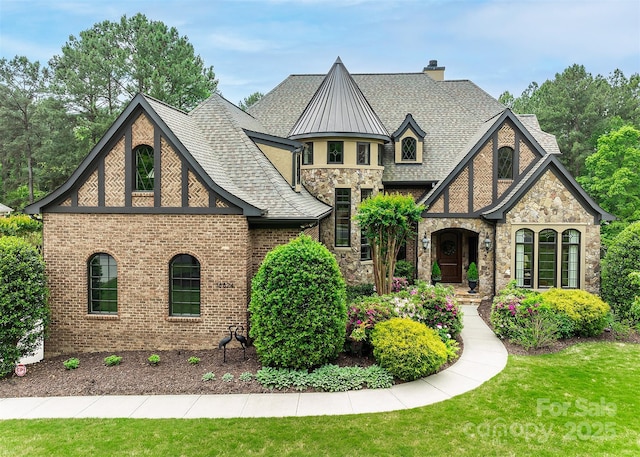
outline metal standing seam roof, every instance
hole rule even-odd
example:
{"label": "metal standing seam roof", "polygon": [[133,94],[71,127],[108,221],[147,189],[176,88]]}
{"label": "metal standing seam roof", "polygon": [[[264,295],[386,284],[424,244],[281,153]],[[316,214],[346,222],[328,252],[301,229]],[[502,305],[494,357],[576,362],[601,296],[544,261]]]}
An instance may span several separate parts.
{"label": "metal standing seam roof", "polygon": [[349,73],[342,62],[338,57],[310,101],[289,133],[289,138],[297,138],[312,135],[327,135],[339,133],[356,134],[389,139],[389,133],[374,111]]}

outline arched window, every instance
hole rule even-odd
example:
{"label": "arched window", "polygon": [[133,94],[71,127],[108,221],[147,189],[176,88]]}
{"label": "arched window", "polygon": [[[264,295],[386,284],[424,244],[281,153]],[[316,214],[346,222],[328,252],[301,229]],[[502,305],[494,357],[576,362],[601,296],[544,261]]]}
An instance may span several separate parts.
{"label": "arched window", "polygon": [[170,315],[175,316],[200,316],[200,264],[196,258],[187,254],[178,254],[170,261]]}
{"label": "arched window", "polygon": [[538,288],[548,288],[556,286],[556,267],[557,245],[557,232],[551,229],[546,229],[539,232],[538,243]]}
{"label": "arched window", "polygon": [[417,143],[415,138],[411,137],[407,137],[402,140],[401,149],[402,153],[401,158],[402,161],[416,161],[417,155]]}
{"label": "arched window", "polygon": [[89,314],[117,314],[117,264],[113,257],[108,254],[102,253],[94,254],[89,260],[88,266],[89,302]]}
{"label": "arched window", "polygon": [[532,230],[526,229],[521,229],[516,232],[516,259],[515,263],[516,267],[516,280],[518,287],[522,287],[529,288],[533,287],[533,275],[534,247],[534,234]]}
{"label": "arched window", "polygon": [[564,288],[579,288],[580,266],[580,232],[573,229],[563,231],[562,238],[561,280],[561,286]]}
{"label": "arched window", "polygon": [[154,151],[152,147],[147,145],[141,145],[134,148],[135,166],[136,173],[135,176],[135,191],[154,191]]}
{"label": "arched window", "polygon": [[501,147],[498,151],[498,179],[513,179],[514,150],[509,147]]}

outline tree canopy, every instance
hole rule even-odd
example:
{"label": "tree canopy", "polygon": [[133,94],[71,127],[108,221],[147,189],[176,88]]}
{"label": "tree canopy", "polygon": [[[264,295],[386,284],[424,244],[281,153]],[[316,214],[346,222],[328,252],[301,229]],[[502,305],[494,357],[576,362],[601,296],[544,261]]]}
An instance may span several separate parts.
{"label": "tree canopy", "polygon": [[245,111],[251,106],[260,100],[260,99],[265,95],[260,92],[254,92],[254,93],[245,98],[241,101],[240,101],[238,106],[243,110]]}
{"label": "tree canopy", "polygon": [[419,221],[424,207],[416,204],[411,196],[397,193],[391,194],[379,193],[375,196],[364,200],[360,205],[354,218],[360,226],[371,245],[374,271],[374,280],[378,294],[383,295],[391,292],[394,271],[398,252],[407,239],[414,232],[413,225]]}
{"label": "tree canopy", "polygon": [[82,159],[100,139],[125,106],[137,92],[142,92],[185,111],[190,110],[218,89],[213,68],[205,65],[185,36],[180,36],[177,30],[158,21],[151,21],[141,14],[131,17],[123,16],[118,22],[104,21],[69,38],[59,54],[51,58],[47,67],[22,56],[0,60],[0,195],[0,201],[20,210],[42,191],[48,192],[63,184]]}
{"label": "tree canopy", "polygon": [[548,80],[540,85],[534,82],[517,98],[508,92],[502,94],[499,100],[520,114],[536,114],[543,130],[555,135],[562,153],[560,160],[575,177],[583,174],[586,158],[594,152],[598,137],[614,128],[620,127],[620,120],[640,128],[640,75],[634,73],[628,80],[620,70],[616,70],[607,78],[600,75],[594,77],[581,65],[574,64],[555,76],[554,80]]}

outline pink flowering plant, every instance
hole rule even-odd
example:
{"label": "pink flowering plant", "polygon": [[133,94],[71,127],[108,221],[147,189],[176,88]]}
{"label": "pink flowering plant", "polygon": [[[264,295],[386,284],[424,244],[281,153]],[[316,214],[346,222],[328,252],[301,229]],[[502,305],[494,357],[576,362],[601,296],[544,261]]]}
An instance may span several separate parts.
{"label": "pink flowering plant", "polygon": [[433,286],[423,281],[419,281],[416,285],[394,295],[392,299],[395,311],[400,317],[406,317],[424,324],[437,331],[443,341],[454,339],[459,335],[462,329],[462,314],[460,307],[455,298],[453,288],[443,286],[439,284]]}
{"label": "pink flowering plant", "polygon": [[[348,306],[346,331],[347,339],[356,340],[366,342],[370,341],[370,336],[373,329],[377,323],[388,320],[396,316],[395,312],[393,308],[386,297],[373,296],[371,297],[362,298]],[[355,338],[350,338],[355,330],[356,333]],[[364,331],[364,338],[360,335]]]}
{"label": "pink flowering plant", "polygon": [[409,283],[407,279],[403,277],[394,277],[392,281],[391,289],[393,294],[394,293],[399,292],[403,290],[407,290],[409,287]]}
{"label": "pink flowering plant", "polygon": [[[533,340],[533,344],[526,344],[522,346],[538,347],[539,334],[543,331],[556,339],[569,337],[574,333],[574,327],[570,319],[563,313],[558,312],[548,304],[544,302],[542,294],[532,290],[517,288],[512,281],[508,286],[497,294],[493,301],[490,317],[490,321],[497,336],[504,339],[509,339],[513,342],[520,344],[526,340]],[[529,335],[534,327],[538,327],[538,335]]]}

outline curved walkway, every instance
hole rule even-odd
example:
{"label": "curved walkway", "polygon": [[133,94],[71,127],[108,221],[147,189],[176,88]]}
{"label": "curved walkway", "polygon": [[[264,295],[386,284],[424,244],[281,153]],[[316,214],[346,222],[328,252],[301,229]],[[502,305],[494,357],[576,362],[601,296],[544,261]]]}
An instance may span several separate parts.
{"label": "curved walkway", "polygon": [[455,364],[439,373],[416,381],[396,385],[388,389],[370,389],[333,393],[297,393],[157,396],[153,395],[129,396],[29,397],[0,399],[0,419],[67,418],[208,418],[300,416],[353,414],[392,411],[428,405],[448,399],[476,388],[503,370],[507,362],[507,350],[478,314],[476,306],[463,306],[464,315],[462,336],[464,343],[464,352]]}

